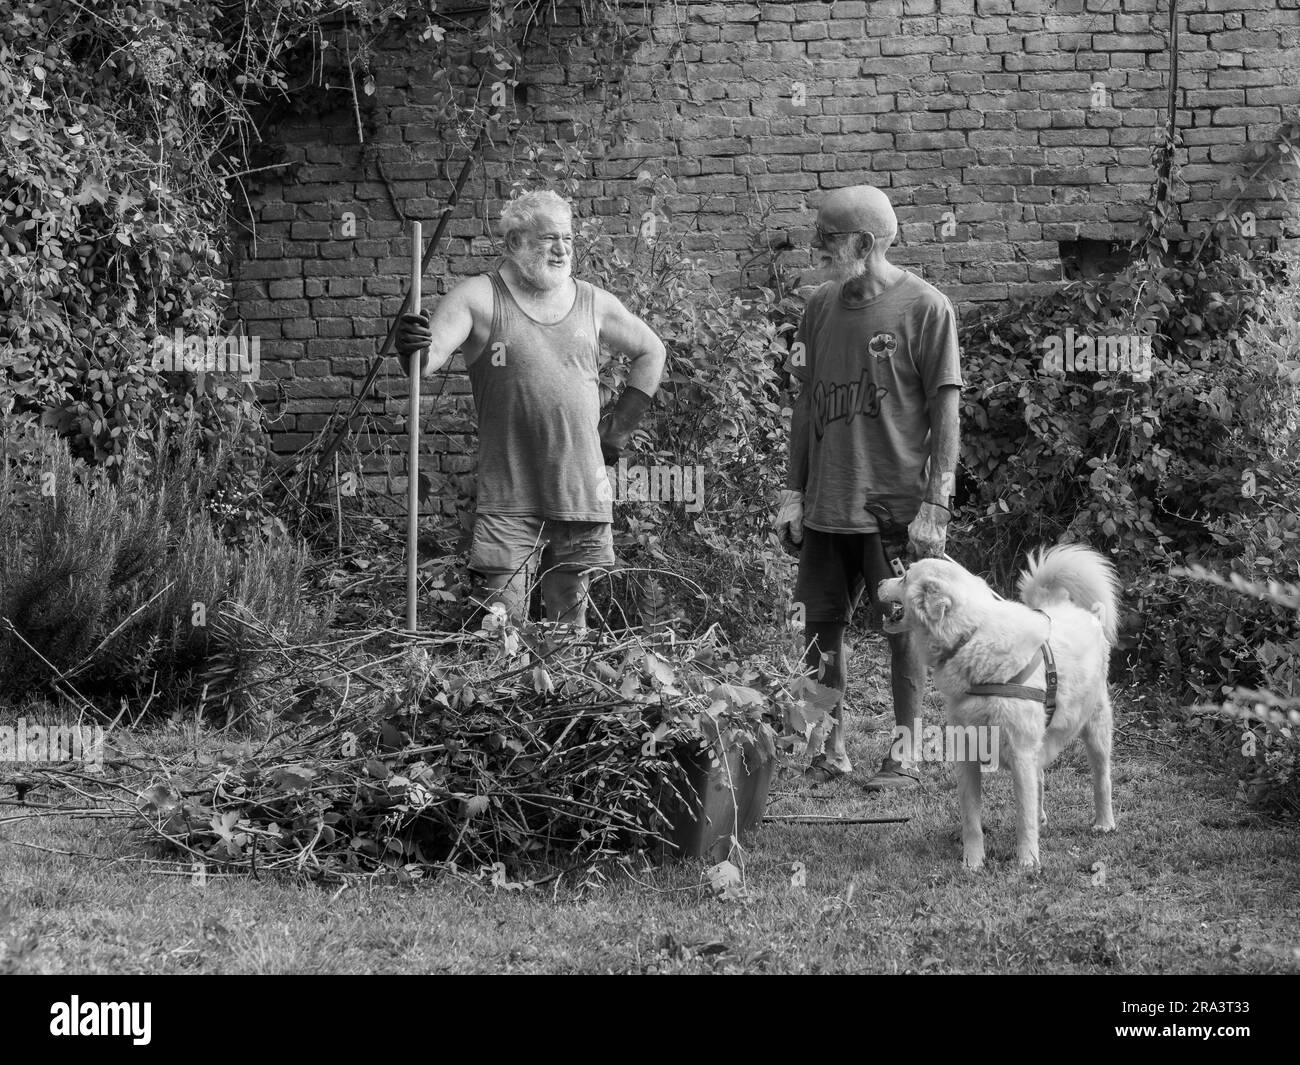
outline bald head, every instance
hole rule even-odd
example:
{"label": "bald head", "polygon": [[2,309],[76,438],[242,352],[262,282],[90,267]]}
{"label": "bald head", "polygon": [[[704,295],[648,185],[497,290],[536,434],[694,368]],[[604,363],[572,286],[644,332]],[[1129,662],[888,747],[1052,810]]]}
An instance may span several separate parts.
{"label": "bald head", "polygon": [[818,212],[818,224],[826,233],[843,232],[865,232],[873,235],[876,249],[881,253],[885,252],[897,237],[898,225],[894,210],[887,196],[880,190],[870,186],[855,186],[835,190],[826,197]]}

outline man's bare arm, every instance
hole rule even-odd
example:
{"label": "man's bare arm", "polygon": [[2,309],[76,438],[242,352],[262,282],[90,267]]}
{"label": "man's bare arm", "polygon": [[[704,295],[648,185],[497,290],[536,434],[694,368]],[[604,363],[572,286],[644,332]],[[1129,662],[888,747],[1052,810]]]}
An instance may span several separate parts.
{"label": "man's bare arm", "polygon": [[959,410],[960,388],[954,384],[941,387],[929,403],[930,427],[929,473],[925,497],[908,529],[911,546],[916,558],[942,557],[945,551],[950,499],[955,489],[955,472],[959,454]]}
{"label": "man's bare arm", "polygon": [[628,355],[633,360],[626,384],[652,397],[659,386],[666,361],[666,350],[664,344],[645,322],[630,312],[617,297],[602,291],[598,297],[597,308],[601,341],[617,352]]}
{"label": "man's bare arm", "polygon": [[598,428],[603,459],[607,466],[615,464],[624,453],[639,422],[651,404],[653,395],[659,385],[666,360],[666,350],[662,342],[644,322],[629,312],[617,298],[602,290],[597,291],[596,313],[601,342],[618,352],[629,356],[633,362],[624,389],[612,408],[600,418]]}
{"label": "man's bare arm", "polygon": [[789,448],[789,465],[786,483],[786,489],[801,491],[805,489],[807,480],[810,444],[809,439],[809,431],[811,412],[811,389],[807,383],[801,383],[798,395],[795,399],[792,412]]}
{"label": "man's bare arm", "polygon": [[[422,375],[428,376],[442,369],[471,336],[474,324],[473,301],[477,279],[471,279],[458,285],[439,301],[431,315],[426,314],[419,317],[404,315],[399,325],[395,346],[400,356],[405,360],[405,353],[421,348],[425,349]],[[429,318],[427,326],[421,319],[425,317]]]}
{"label": "man's bare arm", "polygon": [[960,388],[955,385],[944,385],[930,402],[930,441],[929,474],[925,500],[948,508],[955,489],[955,478],[960,446],[959,414],[960,410]]}

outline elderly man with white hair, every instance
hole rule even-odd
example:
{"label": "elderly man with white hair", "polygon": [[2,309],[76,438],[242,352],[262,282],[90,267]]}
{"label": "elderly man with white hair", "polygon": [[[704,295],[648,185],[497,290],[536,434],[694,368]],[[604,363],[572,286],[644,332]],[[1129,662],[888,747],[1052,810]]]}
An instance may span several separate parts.
{"label": "elderly man with white hair", "polygon": [[[783,542],[800,556],[794,598],[804,609],[807,665],[826,685],[841,691],[825,750],[815,758],[807,774],[820,784],[852,770],[845,743],[843,711],[845,629],[864,592],[878,617],[877,587],[908,550],[917,558],[943,555],[959,447],[959,396],[962,383],[954,306],[939,290],[886,258],[899,229],[890,199],[878,188],[858,186],[834,190],[819,206],[814,237],[832,277],[809,298],[787,368],[802,386],[793,409],[787,484],[779,499],[776,526]],[[915,736],[926,674],[922,651],[911,633],[888,633],[895,729]],[[919,783],[917,766],[888,757],[864,785],[869,792]]]}
{"label": "elderly man with white hair", "polygon": [[[526,594],[540,561],[542,595],[549,620],[585,628],[589,569],[612,565],[612,493],[606,467],[616,463],[658,386],[666,358],[664,344],[612,294],[571,276],[573,248],[572,209],[555,192],[540,189],[519,196],[504,207],[498,226],[506,254],[497,270],[462,281],[441,300],[432,314],[403,314],[395,342],[402,360],[423,349],[422,373],[427,376],[443,368],[459,348],[464,355],[478,417],[478,492],[469,568],[483,578],[487,606],[499,602],[516,620],[526,612]],[[627,386],[610,412],[601,417],[598,380],[601,345],[632,358]]]}

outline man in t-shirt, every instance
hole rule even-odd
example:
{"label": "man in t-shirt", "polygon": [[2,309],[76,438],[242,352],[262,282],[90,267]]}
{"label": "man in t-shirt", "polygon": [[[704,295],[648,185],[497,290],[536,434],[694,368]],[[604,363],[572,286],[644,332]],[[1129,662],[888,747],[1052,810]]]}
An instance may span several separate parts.
{"label": "man in t-shirt", "polygon": [[[460,282],[439,303],[433,314],[403,314],[395,346],[405,365],[414,352],[423,349],[423,375],[435,374],[460,349],[464,355],[478,416],[478,494],[469,565],[483,579],[487,607],[498,602],[517,620],[526,610],[526,594],[540,559],[542,596],[549,619],[585,628],[589,568],[612,565],[612,491],[605,467],[616,464],[658,386],[667,355],[662,341],[612,294],[572,276],[572,211],[558,194],[544,190],[523,194],[505,206],[498,225],[507,256],[498,270]],[[599,410],[599,357],[602,344],[632,358],[626,387],[612,411],[601,418]]]}
{"label": "man in t-shirt", "polygon": [[[887,252],[897,233],[897,220],[887,196],[875,188],[860,186],[832,191],[818,211],[815,242],[834,275],[809,300],[786,367],[801,384],[792,419],[789,474],[778,504],[776,525],[783,542],[800,550],[795,602],[802,604],[807,642],[806,663],[825,684],[842,692],[825,748],[808,769],[809,776],[820,783],[851,771],[843,728],[843,634],[864,589],[878,619],[877,585],[891,575],[890,563],[910,549],[917,558],[943,555],[957,458],[960,373],[955,312],[948,298],[917,276],[886,261]],[[926,672],[921,650],[909,633],[888,634],[895,726],[916,732]],[[920,779],[915,766],[886,756],[880,770],[865,783],[868,790],[913,785]]]}

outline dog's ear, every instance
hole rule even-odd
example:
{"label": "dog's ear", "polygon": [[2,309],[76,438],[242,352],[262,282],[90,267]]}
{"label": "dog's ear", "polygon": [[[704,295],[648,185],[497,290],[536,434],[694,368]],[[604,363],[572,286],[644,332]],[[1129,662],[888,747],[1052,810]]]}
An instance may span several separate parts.
{"label": "dog's ear", "polygon": [[917,594],[917,604],[929,627],[935,629],[942,625],[953,604],[951,596],[939,581],[929,580],[922,583]]}

